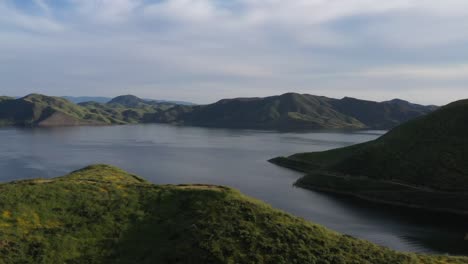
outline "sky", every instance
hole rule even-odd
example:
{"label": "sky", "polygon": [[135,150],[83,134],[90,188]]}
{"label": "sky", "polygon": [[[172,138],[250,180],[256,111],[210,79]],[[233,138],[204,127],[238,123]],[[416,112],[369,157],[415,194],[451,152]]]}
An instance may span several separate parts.
{"label": "sky", "polygon": [[295,92],[341,98],[346,96],[379,101],[400,98],[418,103],[440,105],[468,97],[468,0],[462,0],[255,0],[0,0],[0,94],[18,96],[36,92],[50,95],[97,96],[113,96],[131,94],[147,98],[191,101],[197,103],[210,103],[222,98],[264,96]]}

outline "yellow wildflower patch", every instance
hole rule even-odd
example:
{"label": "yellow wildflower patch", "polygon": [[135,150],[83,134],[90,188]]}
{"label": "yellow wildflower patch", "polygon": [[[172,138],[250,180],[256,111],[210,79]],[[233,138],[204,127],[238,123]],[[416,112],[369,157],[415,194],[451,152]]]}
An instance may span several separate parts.
{"label": "yellow wildflower patch", "polygon": [[2,212],[2,217],[5,218],[10,218],[11,216],[11,212],[7,210],[6,210]]}

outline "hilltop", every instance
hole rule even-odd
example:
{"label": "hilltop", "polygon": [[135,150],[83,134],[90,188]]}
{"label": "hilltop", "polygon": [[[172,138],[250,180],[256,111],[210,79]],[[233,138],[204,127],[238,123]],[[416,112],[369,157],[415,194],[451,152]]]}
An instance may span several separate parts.
{"label": "hilltop", "polygon": [[159,122],[176,123],[186,125],[217,127],[266,129],[365,129],[388,129],[414,118],[424,115],[433,111],[437,107],[417,105],[400,100],[394,100],[381,103],[350,98],[336,99],[305,94],[288,93],[281,95],[262,98],[246,98],[224,99],[212,104],[188,108],[173,108],[170,113],[160,112],[150,119]]}
{"label": "hilltop", "polygon": [[443,107],[427,116],[421,117],[397,127],[378,139],[373,141],[348,147],[322,152],[297,154],[286,158],[282,157],[271,160],[277,164],[309,173],[298,181],[298,185],[307,188],[344,193],[365,199],[407,206],[443,211],[468,214],[468,164],[465,160],[468,156],[468,100],[462,100]]}
{"label": "hilltop", "polygon": [[227,187],[207,185],[154,185],[137,176],[107,165],[94,165],[54,179],[38,179],[17,181],[0,185],[0,263],[298,263],[366,263],[370,264],[405,263],[467,263],[468,259],[462,257],[430,256],[396,252],[346,235],[342,235],[273,208]]}

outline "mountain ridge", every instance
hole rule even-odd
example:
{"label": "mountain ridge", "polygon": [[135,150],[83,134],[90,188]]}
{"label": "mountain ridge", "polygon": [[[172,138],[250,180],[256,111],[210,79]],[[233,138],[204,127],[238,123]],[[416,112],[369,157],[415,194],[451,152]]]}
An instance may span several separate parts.
{"label": "mountain ridge", "polygon": [[[150,101],[131,95],[124,95],[113,98],[108,103],[86,102],[75,104],[62,98],[33,94],[17,99],[6,98],[0,99],[0,124],[11,125],[41,126],[41,120],[49,116],[38,117],[35,113],[40,112],[54,114],[54,118],[44,123],[52,126],[67,125],[127,124],[144,123],[168,123],[182,125],[214,127],[280,130],[319,129],[388,129],[407,121],[434,111],[435,107],[412,104],[403,100],[382,102],[375,102],[346,97],[342,99],[337,99],[305,94],[287,93],[281,95],[265,97],[223,99],[209,105],[179,105],[166,102]],[[27,115],[28,108],[35,108]],[[23,111],[23,115],[17,114]]]}
{"label": "mountain ridge", "polygon": [[[189,111],[178,113],[174,111],[167,122],[186,125],[237,128],[272,129],[337,129],[388,129],[414,118],[424,115],[436,109],[432,106],[425,106],[408,103],[404,101],[375,102],[346,97],[342,99],[337,99],[306,94],[288,93],[280,95],[265,97],[223,99],[211,104],[194,107]],[[164,122],[164,118],[158,115],[155,119]]]}

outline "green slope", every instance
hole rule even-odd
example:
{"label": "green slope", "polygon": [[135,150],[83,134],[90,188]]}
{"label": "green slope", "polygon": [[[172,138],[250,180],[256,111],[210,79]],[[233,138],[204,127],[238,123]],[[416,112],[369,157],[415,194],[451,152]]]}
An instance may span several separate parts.
{"label": "green slope", "polygon": [[36,94],[31,94],[29,95],[18,99],[10,100],[0,100],[0,124],[5,125],[40,126],[71,125],[84,125],[103,124],[105,120],[101,116],[93,114],[82,108],[60,97],[53,97]]}
{"label": "green slope", "polygon": [[287,158],[278,158],[271,160],[276,164],[307,172],[308,175],[299,180],[298,184],[304,187],[349,193],[359,197],[410,206],[457,212],[468,214],[468,165],[467,161],[468,157],[468,100],[462,100],[448,105],[428,115],[401,125],[375,141],[344,148],[322,152],[297,154]]}
{"label": "green slope", "polygon": [[106,125],[117,124],[140,123],[145,122],[148,116],[158,112],[169,108],[173,104],[161,103],[140,103],[146,101],[138,98],[136,99],[139,103],[133,104],[131,100],[124,96],[114,99],[112,103],[104,104],[93,102],[82,103],[77,105],[61,97],[54,97],[37,94],[31,94],[22,98],[15,99],[4,97],[0,97],[0,125],[35,126],[63,126],[86,125]]}
{"label": "green slope", "polygon": [[213,104],[192,107],[188,109],[173,108],[170,113],[163,112],[156,114],[152,120],[156,122],[164,122],[198,126],[265,129],[335,129],[360,129],[364,128],[387,129],[406,121],[433,111],[434,107],[421,106],[398,100],[380,103],[349,98],[344,98],[340,100],[319,96],[292,93],[262,98],[247,98],[225,99]]}
{"label": "green slope", "polygon": [[0,263],[302,263],[467,263],[468,259],[464,258],[429,256],[399,253],[370,243],[337,233],[277,210],[259,201],[249,198],[230,188],[205,185],[154,185],[114,167],[103,165],[94,165],[60,178],[17,181],[0,185]]}

